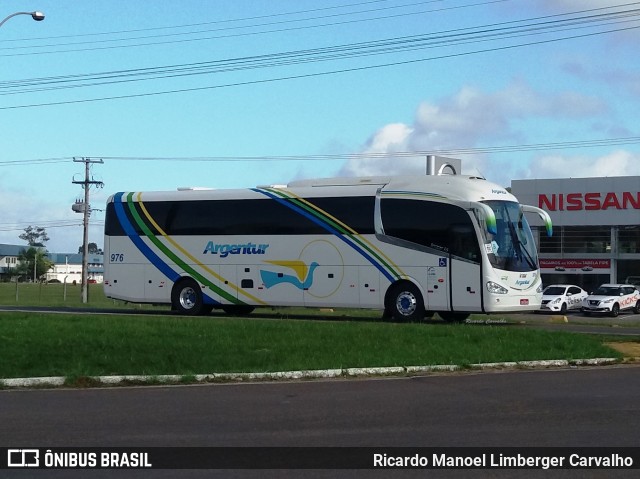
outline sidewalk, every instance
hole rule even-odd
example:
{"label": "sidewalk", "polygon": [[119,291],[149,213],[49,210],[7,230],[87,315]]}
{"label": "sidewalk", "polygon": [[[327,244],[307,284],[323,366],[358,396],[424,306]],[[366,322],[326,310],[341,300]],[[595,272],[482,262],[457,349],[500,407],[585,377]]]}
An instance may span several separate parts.
{"label": "sidewalk", "polygon": [[362,377],[418,375],[426,373],[432,373],[510,369],[554,368],[586,366],[603,366],[616,364],[620,361],[615,358],[595,358],[579,360],[547,360],[472,364],[467,366],[449,365],[394,367],[336,369],[256,373],[217,373],[185,376],[179,375],[135,376],[101,376],[82,378],[75,384],[66,384],[66,377],[13,378],[9,379],[0,379],[0,387],[9,388],[28,388],[35,387],[42,388],[67,386],[72,387],[95,387],[141,385],[169,385],[226,382],[247,382],[285,380],[352,378]]}

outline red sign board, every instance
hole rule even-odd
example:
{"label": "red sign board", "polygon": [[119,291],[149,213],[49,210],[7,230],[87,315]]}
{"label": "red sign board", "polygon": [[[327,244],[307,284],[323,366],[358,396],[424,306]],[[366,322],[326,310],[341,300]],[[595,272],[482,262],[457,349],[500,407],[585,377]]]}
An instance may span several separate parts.
{"label": "red sign board", "polygon": [[583,270],[602,269],[609,269],[611,266],[611,259],[540,259],[540,268],[561,269],[579,269]]}
{"label": "red sign board", "polygon": [[539,194],[538,199],[539,207],[551,211],[599,210],[604,210],[615,209],[619,210],[634,209],[640,209],[640,192],[609,192],[605,193],[595,192],[590,192],[586,193],[575,193]]}

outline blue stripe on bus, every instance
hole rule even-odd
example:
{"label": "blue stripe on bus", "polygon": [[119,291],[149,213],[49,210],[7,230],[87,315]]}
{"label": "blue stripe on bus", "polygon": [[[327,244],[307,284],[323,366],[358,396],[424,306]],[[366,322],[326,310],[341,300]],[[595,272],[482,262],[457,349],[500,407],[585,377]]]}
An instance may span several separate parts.
{"label": "blue stripe on bus", "polygon": [[285,199],[278,196],[270,192],[258,189],[252,189],[252,190],[263,194],[275,200],[314,222],[342,240],[348,245],[357,251],[373,265],[392,283],[395,281],[395,278],[379,263],[361,248],[351,241],[349,237],[341,233],[319,218],[311,214],[302,208]]}
{"label": "blue stripe on bus", "polygon": [[[160,271],[171,281],[174,283],[182,277],[159,257],[141,238],[137,233],[127,217],[122,200],[123,192],[119,192],[114,195],[114,207],[118,219],[124,231],[141,253]],[[211,297],[203,291],[203,303],[208,304],[218,305],[223,304]]]}
{"label": "blue stripe on bus", "polygon": [[177,281],[181,276],[167,265],[142,239],[137,233],[127,217],[122,200],[123,192],[120,192],[114,195],[114,205],[117,217],[124,231],[138,249],[151,263],[173,282]]}

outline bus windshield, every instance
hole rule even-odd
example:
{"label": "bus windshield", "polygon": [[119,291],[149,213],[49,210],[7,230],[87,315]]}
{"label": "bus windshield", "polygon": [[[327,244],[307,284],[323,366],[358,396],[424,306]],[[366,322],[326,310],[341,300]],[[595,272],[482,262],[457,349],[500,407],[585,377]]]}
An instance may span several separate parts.
{"label": "bus windshield", "polygon": [[538,260],[536,247],[531,230],[519,204],[514,202],[504,201],[485,201],[484,203],[493,210],[496,218],[496,234],[491,234],[484,230],[486,250],[490,261],[495,268],[508,271],[532,271],[538,269]]}

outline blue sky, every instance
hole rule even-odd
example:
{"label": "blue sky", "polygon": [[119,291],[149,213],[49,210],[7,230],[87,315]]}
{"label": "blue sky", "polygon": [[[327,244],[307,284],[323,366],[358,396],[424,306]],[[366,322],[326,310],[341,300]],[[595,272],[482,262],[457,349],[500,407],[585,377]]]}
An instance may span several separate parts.
{"label": "blue sky", "polygon": [[[82,241],[81,215],[72,212],[71,204],[84,193],[72,180],[82,180],[84,169],[73,157],[103,158],[105,163],[92,166],[92,178],[104,182],[104,188],[90,191],[92,208],[101,210],[109,194],[122,191],[174,189],[181,186],[246,187],[312,177],[424,173],[424,152],[444,152],[462,159],[463,173],[478,174],[507,187],[512,179],[640,175],[640,63],[636,52],[640,36],[640,2],[592,0],[270,0],[94,1],[12,0],[1,3],[0,20],[17,11],[43,11],[47,18],[39,23],[24,14],[10,19],[0,29],[0,243],[21,243],[17,236],[29,225],[45,226],[51,238],[46,247],[53,252],[76,252]],[[102,246],[103,211],[93,212],[89,240]]]}

